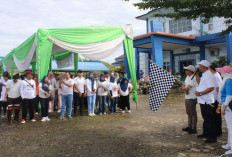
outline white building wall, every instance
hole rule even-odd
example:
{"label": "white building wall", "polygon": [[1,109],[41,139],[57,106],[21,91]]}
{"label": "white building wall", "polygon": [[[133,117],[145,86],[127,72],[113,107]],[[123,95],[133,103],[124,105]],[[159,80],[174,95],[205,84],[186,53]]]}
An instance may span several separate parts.
{"label": "white building wall", "polygon": [[[221,31],[226,29],[227,26],[226,25],[224,22],[225,20],[224,18],[220,18],[216,17],[212,19],[213,29],[211,30],[209,30],[209,24],[203,24],[203,33],[206,34],[211,34],[221,32]],[[195,19],[197,20],[192,20],[192,30],[187,32],[179,33],[177,34],[192,36],[200,36],[201,34],[201,29],[200,18]],[[151,32],[151,28],[150,23],[152,21],[161,21],[159,22],[163,23],[163,32],[165,32],[170,33],[169,28],[169,20],[171,20],[170,18],[154,17],[149,17],[148,20],[148,32]],[[161,13],[165,13],[170,12],[173,10],[171,9],[160,9],[155,12]]]}

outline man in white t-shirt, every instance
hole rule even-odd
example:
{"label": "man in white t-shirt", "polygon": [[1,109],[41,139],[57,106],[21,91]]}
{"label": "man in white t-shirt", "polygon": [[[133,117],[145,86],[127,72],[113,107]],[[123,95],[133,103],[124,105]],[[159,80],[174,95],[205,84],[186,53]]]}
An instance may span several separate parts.
{"label": "man in white t-shirt", "polygon": [[216,70],[217,66],[215,63],[212,63],[209,68],[210,71],[213,75],[214,81],[215,79],[215,84],[213,94],[214,92],[214,97],[215,101],[213,105],[214,106],[215,120],[216,130],[216,134],[217,136],[221,136],[222,134],[222,119],[221,114],[217,114],[216,110],[217,110],[219,104],[219,100],[218,96],[219,88],[220,87],[222,83],[222,79],[220,75]]}
{"label": "man in white t-shirt", "polygon": [[2,88],[0,100],[0,115],[1,113],[2,106],[3,108],[4,113],[3,117],[7,116],[6,115],[7,103],[5,100],[6,86],[7,83],[9,79],[9,74],[6,70],[3,75],[3,79],[1,81]]}
{"label": "man in white t-shirt", "polygon": [[188,116],[188,127],[182,129],[182,130],[187,132],[190,134],[196,134],[197,132],[197,128],[196,130],[197,124],[197,114],[196,107],[197,101],[195,93],[196,89],[198,85],[196,81],[196,77],[193,77],[194,71],[195,71],[195,67],[191,65],[184,67],[187,77],[186,77],[184,85],[183,84],[182,89],[185,93],[185,100],[186,112]]}
{"label": "man in white t-shirt", "polygon": [[209,70],[210,63],[206,60],[202,60],[199,64],[199,69],[201,73],[202,71],[202,76],[200,79],[200,81],[195,93],[197,97],[197,100],[200,105],[201,109],[202,117],[204,119],[203,126],[203,134],[202,134],[196,137],[200,138],[207,138],[206,143],[210,143],[218,141],[217,140],[216,133],[216,129],[214,112],[213,103],[215,102],[213,92],[215,84],[215,82],[212,74]]}
{"label": "man in white t-shirt", "polygon": [[35,122],[36,120],[34,118],[34,110],[36,94],[36,82],[32,79],[33,77],[33,73],[31,71],[27,71],[26,74],[26,79],[22,81],[21,80],[20,87],[20,92],[22,100],[22,119],[21,123],[23,124],[26,123],[27,111],[29,109],[30,116],[30,120],[31,122]]}
{"label": "man in white t-shirt", "polygon": [[72,111],[73,97],[73,91],[74,81],[70,78],[70,74],[67,72],[65,75],[65,80],[64,80],[60,82],[61,84],[61,89],[63,89],[62,92],[62,103],[61,114],[60,119],[63,119],[65,115],[66,108],[66,104],[68,108],[68,118],[72,118],[71,115]]}
{"label": "man in white t-shirt", "polygon": [[83,111],[84,101],[85,96],[86,98],[86,93],[87,91],[85,90],[86,86],[86,81],[84,77],[83,78],[83,73],[80,69],[77,73],[78,76],[75,78],[74,79],[74,116],[77,116],[77,107],[79,104],[80,116],[83,116]]}
{"label": "man in white t-shirt", "polygon": [[5,101],[8,102],[8,111],[7,115],[8,119],[8,123],[12,123],[12,120],[11,120],[13,108],[14,108],[15,115],[14,118],[15,123],[18,123],[19,117],[20,107],[21,101],[20,88],[20,84],[19,75],[17,74],[13,76],[13,80],[9,80],[6,85],[6,88]]}

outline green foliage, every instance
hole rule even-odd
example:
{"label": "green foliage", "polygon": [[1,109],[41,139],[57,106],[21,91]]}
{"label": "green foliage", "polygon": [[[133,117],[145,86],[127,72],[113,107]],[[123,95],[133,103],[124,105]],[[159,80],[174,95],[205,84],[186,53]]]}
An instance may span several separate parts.
{"label": "green foliage", "polygon": [[227,65],[227,58],[225,57],[218,57],[218,60],[212,62],[215,63],[218,67],[222,67]]}
{"label": "green foliage", "polygon": [[[197,19],[198,17],[202,17],[202,22],[204,23],[208,23],[210,19],[210,18],[217,17],[222,17],[226,18],[226,19],[225,23],[228,25],[227,29],[223,31],[221,35],[224,35],[229,33],[232,32],[232,0],[139,0],[142,2],[134,3],[134,5],[140,9],[144,10],[148,9],[150,10],[154,10],[162,8],[166,9],[170,8],[174,8],[174,12],[170,13],[156,13],[152,16],[157,17],[165,17],[172,18],[177,20],[182,18],[193,19]],[[128,1],[130,0],[125,0]]]}

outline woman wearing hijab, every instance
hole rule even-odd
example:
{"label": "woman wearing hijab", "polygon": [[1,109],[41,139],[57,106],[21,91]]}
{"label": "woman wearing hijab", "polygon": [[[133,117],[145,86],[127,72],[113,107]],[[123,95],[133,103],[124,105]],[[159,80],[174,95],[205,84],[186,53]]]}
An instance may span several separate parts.
{"label": "woman wearing hijab", "polygon": [[132,92],[132,88],[133,88],[131,84],[130,84],[126,78],[123,78],[120,83],[118,87],[118,91],[119,93],[118,97],[120,97],[120,105],[122,108],[122,113],[125,113],[125,109],[127,106],[128,112],[129,113],[131,113],[130,109],[129,94],[130,93]]}
{"label": "woman wearing hijab", "polygon": [[42,120],[40,121],[44,122],[46,121],[50,121],[50,118],[48,116],[48,111],[50,96],[51,86],[49,82],[48,81],[48,76],[44,76],[40,84],[39,85],[39,95],[41,107],[42,115]]}
{"label": "woman wearing hijab", "polygon": [[86,86],[87,96],[88,108],[88,112],[89,116],[95,116],[94,109],[95,111],[95,107],[96,93],[96,80],[95,82],[93,72],[91,72],[89,73],[89,77],[90,78],[86,79]]}
{"label": "woman wearing hijab", "polygon": [[221,73],[223,78],[222,85],[220,86],[218,96],[219,94],[219,101],[221,104],[222,105],[218,107],[217,112],[218,113],[220,114],[220,109],[222,109],[221,113],[224,115],[225,115],[225,120],[227,125],[228,131],[228,142],[227,144],[222,146],[223,149],[227,149],[229,150],[225,152],[225,154],[229,154],[232,153],[232,111],[230,107],[229,108],[229,104],[231,104],[232,96],[232,67],[228,66],[226,66],[222,68],[216,68],[217,71]]}
{"label": "woman wearing hijab", "polygon": [[115,76],[111,76],[110,79],[109,89],[110,103],[110,112],[112,113],[116,113],[117,109],[118,95],[118,89],[117,91],[118,87],[116,82],[116,78]]}
{"label": "woman wearing hijab", "polygon": [[105,75],[103,72],[100,77],[100,79],[97,84],[98,91],[99,105],[99,115],[106,114],[106,98],[108,91],[107,87],[108,83],[105,79]]}

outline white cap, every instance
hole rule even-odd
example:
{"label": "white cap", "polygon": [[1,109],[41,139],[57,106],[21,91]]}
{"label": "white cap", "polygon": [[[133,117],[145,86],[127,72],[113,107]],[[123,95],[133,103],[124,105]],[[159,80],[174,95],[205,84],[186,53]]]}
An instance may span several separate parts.
{"label": "white cap", "polygon": [[184,67],[185,70],[189,70],[193,72],[195,71],[195,67],[192,65],[188,65],[190,66]]}
{"label": "white cap", "polygon": [[198,64],[198,65],[202,65],[206,67],[209,67],[210,65],[210,64],[207,60],[203,60],[199,63]]}

